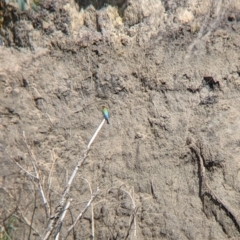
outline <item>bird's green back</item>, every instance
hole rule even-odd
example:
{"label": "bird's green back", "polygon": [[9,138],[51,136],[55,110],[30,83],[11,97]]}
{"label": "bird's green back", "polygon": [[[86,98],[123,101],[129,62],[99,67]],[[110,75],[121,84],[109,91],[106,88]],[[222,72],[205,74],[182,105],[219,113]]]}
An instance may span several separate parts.
{"label": "bird's green back", "polygon": [[103,107],[102,110],[103,113],[108,113],[108,111],[106,107]]}

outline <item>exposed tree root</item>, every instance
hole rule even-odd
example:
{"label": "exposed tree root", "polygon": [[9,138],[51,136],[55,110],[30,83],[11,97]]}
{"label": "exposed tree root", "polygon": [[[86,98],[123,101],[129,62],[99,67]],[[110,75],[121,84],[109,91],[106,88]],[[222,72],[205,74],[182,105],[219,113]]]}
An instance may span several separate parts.
{"label": "exposed tree root", "polygon": [[[200,191],[199,191],[202,203],[205,208],[205,196],[209,196],[212,201],[214,204],[219,206],[230,218],[234,223],[239,233],[240,231],[240,219],[228,203],[222,199],[212,190],[207,181],[206,174],[206,169],[204,164],[205,160],[204,158],[203,160],[202,148],[197,146],[195,142],[191,139],[190,140],[189,138],[187,143],[192,152],[195,153],[198,161],[199,171]],[[224,226],[222,226],[223,228],[224,230]]]}

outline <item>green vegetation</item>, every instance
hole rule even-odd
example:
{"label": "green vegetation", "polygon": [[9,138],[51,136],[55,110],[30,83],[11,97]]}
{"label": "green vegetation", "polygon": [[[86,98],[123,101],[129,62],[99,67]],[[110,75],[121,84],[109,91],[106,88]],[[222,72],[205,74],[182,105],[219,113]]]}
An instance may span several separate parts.
{"label": "green vegetation", "polygon": [[14,216],[10,216],[12,217],[9,217],[5,224],[5,226],[1,226],[0,224],[0,240],[11,240],[14,232],[15,230],[14,226],[16,222],[16,217]]}
{"label": "green vegetation", "polygon": [[[29,7],[33,9],[33,10],[37,10],[37,7],[41,4],[41,0],[29,0],[31,1],[23,0],[18,0],[17,3],[18,8],[22,11],[24,11]],[[17,1],[11,0],[7,1],[4,2],[8,3],[14,3]]]}

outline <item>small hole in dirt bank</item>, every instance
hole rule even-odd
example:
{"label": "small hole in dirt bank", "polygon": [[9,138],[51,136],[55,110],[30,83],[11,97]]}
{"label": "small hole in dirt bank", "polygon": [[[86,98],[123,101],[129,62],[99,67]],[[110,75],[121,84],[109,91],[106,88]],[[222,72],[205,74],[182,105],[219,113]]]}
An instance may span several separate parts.
{"label": "small hole in dirt bank", "polygon": [[22,85],[21,86],[25,88],[27,88],[29,85],[28,81],[24,78],[22,80]]}
{"label": "small hole in dirt bank", "polygon": [[235,21],[235,17],[233,15],[229,15],[231,16],[228,16],[228,21],[231,22]]}
{"label": "small hole in dirt bank", "polygon": [[126,0],[75,0],[76,4],[78,4],[80,9],[83,8],[85,9],[91,5],[96,9],[98,10],[107,5],[115,6],[119,8],[123,7],[123,5],[128,1]]}
{"label": "small hole in dirt bank", "polygon": [[212,78],[214,77],[208,76],[206,77],[204,77],[203,80],[203,84],[208,86],[211,90],[215,90],[216,88],[220,88],[220,86],[219,81],[216,81]]}
{"label": "small hole in dirt bank", "polygon": [[85,9],[92,5],[96,10],[100,10],[100,9],[109,5],[117,8],[118,9],[118,13],[120,17],[122,17],[124,16],[124,12],[127,7],[130,3],[129,4],[128,0],[75,0],[75,3],[78,5],[79,9]]}

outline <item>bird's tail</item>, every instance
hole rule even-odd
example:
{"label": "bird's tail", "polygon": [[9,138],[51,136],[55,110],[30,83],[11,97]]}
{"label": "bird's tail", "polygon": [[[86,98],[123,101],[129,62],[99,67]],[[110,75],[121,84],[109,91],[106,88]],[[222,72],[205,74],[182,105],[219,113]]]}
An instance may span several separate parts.
{"label": "bird's tail", "polygon": [[107,124],[109,124],[109,120],[107,119],[106,118]]}

